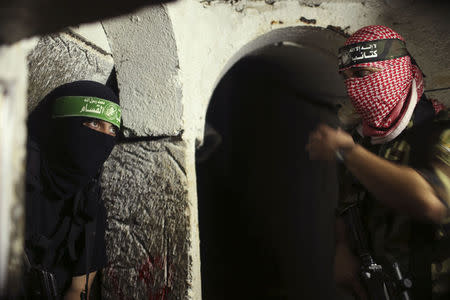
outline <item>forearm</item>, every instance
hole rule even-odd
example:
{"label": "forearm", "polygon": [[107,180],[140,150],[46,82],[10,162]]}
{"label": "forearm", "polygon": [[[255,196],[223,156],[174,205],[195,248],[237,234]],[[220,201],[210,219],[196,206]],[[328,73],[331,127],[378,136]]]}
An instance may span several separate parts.
{"label": "forearm", "polygon": [[80,295],[81,291],[70,288],[65,294],[64,299],[65,300],[80,300]]}
{"label": "forearm", "polygon": [[[86,277],[87,276],[83,275],[81,276],[77,276],[72,278],[72,282],[71,285],[64,295],[64,300],[78,300],[80,299],[80,295],[85,289]],[[87,295],[89,300],[89,296],[92,284],[96,275],[96,270],[95,272],[91,272],[89,275],[88,287],[88,291]]]}
{"label": "forearm", "polygon": [[397,165],[379,157],[370,152],[361,146],[355,145],[347,154],[345,161],[346,166],[349,170],[375,197],[379,201],[389,207],[418,218],[431,220],[438,223],[445,217],[446,211],[445,207],[436,196],[432,187],[421,175],[411,168]]}
{"label": "forearm", "polygon": [[414,169],[407,167],[395,164],[379,157],[360,146],[355,144],[351,136],[340,129],[334,129],[326,125],[320,124],[316,130],[311,133],[306,148],[309,151],[311,159],[327,160],[330,161],[336,159],[336,150],[342,149],[346,152],[345,157],[345,164],[350,171],[375,197],[379,201],[389,207],[397,210],[402,213],[410,215],[417,218],[430,220],[436,223],[440,223],[446,216],[447,210],[443,203],[439,200],[430,184],[418,173]]}

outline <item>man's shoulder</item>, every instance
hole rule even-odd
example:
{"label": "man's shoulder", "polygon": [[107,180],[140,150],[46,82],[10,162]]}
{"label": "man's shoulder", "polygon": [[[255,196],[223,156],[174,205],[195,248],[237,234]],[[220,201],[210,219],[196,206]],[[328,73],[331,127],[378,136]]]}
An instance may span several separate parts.
{"label": "man's shoulder", "polygon": [[442,134],[450,128],[449,109],[445,109],[438,112],[440,113],[420,122],[415,122],[411,121],[407,128],[399,137],[394,140],[392,144],[397,144],[395,145],[403,144],[403,148],[406,144],[408,148],[410,148],[414,156],[429,156],[436,144],[440,142]]}
{"label": "man's shoulder", "polygon": [[448,126],[449,126],[450,118],[450,110],[449,108],[445,108],[438,113],[434,119],[434,122],[441,124],[445,124]]}

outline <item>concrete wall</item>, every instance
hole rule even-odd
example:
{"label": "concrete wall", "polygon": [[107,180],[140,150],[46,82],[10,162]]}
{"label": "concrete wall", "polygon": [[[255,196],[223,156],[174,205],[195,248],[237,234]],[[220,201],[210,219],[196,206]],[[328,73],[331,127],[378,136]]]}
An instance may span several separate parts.
{"label": "concrete wall", "polygon": [[56,87],[62,84],[78,80],[92,80],[104,83],[106,82],[114,66],[114,63],[109,45],[104,32],[103,28],[100,23],[94,23],[92,24],[70,28],[62,32],[45,36],[39,39],[38,44],[28,56],[28,63],[29,73],[28,80],[29,84],[28,93],[28,110],[31,111],[43,97]]}
{"label": "concrete wall", "polygon": [[127,129],[126,134],[132,136],[177,135],[183,128],[182,115],[181,88],[178,77],[179,64],[176,45],[172,30],[171,22],[163,6],[155,6],[150,9],[144,9],[128,15],[102,22],[112,48],[123,107],[123,113],[124,125]]}
{"label": "concrete wall", "polygon": [[[450,25],[445,4],[408,0],[272,1],[211,1],[183,0],[128,13],[145,2],[135,0],[126,5],[113,2],[106,11],[98,14],[101,1],[96,1],[91,11],[86,1],[76,2],[77,10],[55,6],[51,14],[38,14],[47,7],[31,0],[22,6],[5,0],[6,16],[2,20],[0,42],[14,42],[23,37],[40,33],[49,33],[62,27],[122,13],[129,15],[94,24],[87,29],[74,28],[42,37],[34,50],[28,57],[29,77],[24,67],[14,70],[20,87],[16,97],[19,107],[16,120],[6,128],[23,128],[23,112],[25,81],[29,78],[28,105],[29,110],[50,90],[61,83],[78,79],[89,79],[105,82],[115,65],[124,113],[125,134],[128,138],[139,137],[146,141],[118,145],[105,166],[104,195],[108,210],[107,246],[110,263],[103,276],[103,295],[108,299],[201,299],[201,289],[195,165],[195,148],[202,142],[205,114],[214,88],[229,68],[242,57],[265,46],[280,42],[292,43],[309,51],[321,51],[332,62],[345,37],[364,25],[381,24],[393,27],[405,37],[409,49],[425,72],[427,89],[449,86],[450,79],[450,58],[448,54]],[[331,91],[323,91],[314,79],[323,75],[318,71],[311,73],[310,91],[319,91],[320,98],[330,101],[342,101],[346,96],[338,82]],[[16,56],[2,50],[0,56],[2,73],[16,60],[23,60],[25,51]],[[24,135],[14,144],[1,143],[1,154],[5,149],[23,151]],[[440,91],[431,95],[450,103],[450,91]],[[18,165],[22,158],[19,154],[14,168],[16,177],[21,178],[21,169]],[[32,21],[20,16],[23,11],[35,12]],[[158,135],[167,137],[158,141],[150,140]],[[303,60],[304,69],[314,69]],[[6,183],[11,191],[16,183]],[[63,20],[66,15],[77,16],[81,16]],[[5,111],[1,105],[0,113]]]}
{"label": "concrete wall", "polygon": [[24,209],[24,186],[23,182],[25,157],[26,128],[25,124],[26,114],[26,107],[27,75],[26,58],[36,41],[32,39],[19,42],[11,46],[0,46],[0,177],[0,296],[7,290],[12,293],[17,291],[20,281],[20,269],[23,251]]}
{"label": "concrete wall", "polygon": [[[177,60],[175,42],[163,28],[170,28],[170,21],[161,6],[131,15],[99,23],[68,29],[63,32],[42,37],[28,57],[29,74],[28,105],[30,111],[50,91],[61,84],[75,80],[94,80],[105,83],[109,77],[117,75],[118,86],[122,103],[125,135],[129,138],[145,138],[164,135],[169,137],[159,141],[127,142],[116,147],[105,165],[103,180],[105,204],[108,212],[107,234],[108,267],[103,271],[102,290],[105,299],[183,299],[187,297],[190,283],[190,270],[192,265],[190,256],[189,211],[185,155],[186,143],[181,139],[182,121],[181,91],[177,81]],[[143,34],[149,34],[149,29],[154,28],[154,35],[161,34],[158,39],[146,39],[147,43],[140,40]],[[107,29],[108,39],[102,26]],[[111,75],[114,65],[116,72]]]}
{"label": "concrete wall", "polygon": [[[378,24],[389,26],[403,35],[407,42],[408,48],[428,76],[426,80],[426,88],[431,89],[449,85],[450,79],[449,67],[450,59],[446,54],[450,46],[450,41],[446,38],[450,33],[450,20],[448,16],[448,4],[437,2],[405,0],[380,1],[376,0],[362,1],[349,0],[333,1],[232,1],[204,1],[184,0],[166,5],[173,25],[180,63],[180,76],[183,86],[183,101],[186,107],[185,118],[191,120],[185,129],[198,139],[202,138],[204,116],[210,97],[217,82],[230,66],[250,50],[271,43],[287,39],[301,41],[301,37],[294,37],[286,33],[280,33],[277,37],[261,42],[260,37],[274,30],[292,27],[322,27],[345,35],[350,34],[365,25]],[[450,103],[450,91],[431,94]],[[260,43],[251,45],[256,39]],[[330,43],[329,48],[338,46]],[[332,52],[337,55],[336,47]],[[322,46],[327,47],[325,41]]]}
{"label": "concrete wall", "polygon": [[112,0],[81,0],[69,2],[65,1],[64,2],[53,0],[22,0],[16,1],[4,0],[0,0],[0,44],[17,42],[21,39],[32,36],[53,33],[63,29],[68,26],[73,26],[82,23],[94,22],[104,18],[111,17],[126,13],[130,13],[140,7],[167,2],[167,0],[130,0],[126,1]]}
{"label": "concrete wall", "polygon": [[163,6],[156,6],[151,9],[144,9],[128,15],[102,22],[112,49],[123,111],[124,133],[129,138],[147,138],[161,136],[168,136],[164,140],[156,142],[143,142],[121,145],[115,149],[105,168],[105,199],[109,216],[107,240],[110,263],[103,277],[103,293],[107,299],[186,299],[192,286],[198,286],[191,277],[195,269],[199,267],[199,261],[193,262],[192,250],[198,247],[198,237],[191,235],[192,224],[190,217],[196,209],[195,204],[188,200],[195,186],[189,186],[186,153],[188,146],[186,142],[180,135],[184,126],[182,118],[183,111],[181,87],[178,76],[179,71],[177,49],[169,18]]}
{"label": "concrete wall", "polygon": [[103,178],[104,196],[108,216],[106,240],[109,263],[103,274],[102,294],[105,299],[186,299],[189,288],[189,273],[192,267],[189,256],[189,226],[185,163],[184,156],[185,143],[180,140],[171,139],[159,142],[143,142],[135,144],[125,144],[117,146],[106,164]]}

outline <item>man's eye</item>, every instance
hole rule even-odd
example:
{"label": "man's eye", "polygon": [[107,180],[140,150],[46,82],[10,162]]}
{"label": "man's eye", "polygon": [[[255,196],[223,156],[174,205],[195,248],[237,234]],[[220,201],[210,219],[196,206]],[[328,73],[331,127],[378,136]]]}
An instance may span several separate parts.
{"label": "man's eye", "polygon": [[359,70],[355,72],[355,76],[358,77],[363,77],[368,75],[372,73],[368,70]]}
{"label": "man's eye", "polygon": [[351,77],[352,77],[352,76],[348,74],[348,70],[341,72],[338,73],[343,77],[344,81],[345,80]]}
{"label": "man's eye", "polygon": [[98,127],[99,126],[99,122],[94,120],[93,120],[89,122],[90,125],[94,127]]}
{"label": "man's eye", "polygon": [[118,131],[118,129],[114,126],[110,124],[107,128],[108,131],[110,135],[115,136],[116,136],[116,135]]}

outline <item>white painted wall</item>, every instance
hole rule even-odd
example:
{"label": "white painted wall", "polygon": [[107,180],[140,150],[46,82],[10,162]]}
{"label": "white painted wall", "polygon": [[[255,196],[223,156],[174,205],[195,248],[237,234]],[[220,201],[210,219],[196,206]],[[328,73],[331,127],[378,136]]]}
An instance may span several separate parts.
{"label": "white painted wall", "polygon": [[[37,42],[34,38],[16,43],[12,46],[0,46],[0,176],[0,296],[7,288],[11,291],[16,284],[13,280],[20,278],[6,278],[8,269],[17,272],[17,267],[21,264],[24,223],[23,174],[24,176],[26,133],[25,119],[27,114],[26,107],[27,77],[27,63],[26,58],[29,52]],[[9,276],[16,276],[21,274],[9,273]],[[10,281],[7,287],[7,280]]]}
{"label": "white painted wall", "polygon": [[[202,139],[204,118],[208,103],[215,86],[221,77],[232,64],[253,49],[278,41],[293,40],[301,43],[303,31],[299,30],[298,35],[281,33],[265,40],[260,38],[275,29],[304,26],[317,27],[338,26],[351,33],[364,26],[374,24],[380,24],[392,27],[405,37],[409,49],[428,76],[427,81],[427,88],[437,88],[450,83],[450,59],[446,54],[450,46],[450,40],[444,37],[450,36],[450,22],[445,11],[425,1],[396,0],[384,1],[371,0],[365,1],[346,0],[324,1],[277,1],[271,5],[263,1],[238,1],[233,3],[222,1],[211,1],[182,0],[166,5],[172,23],[177,45],[180,64],[180,79],[183,86],[183,94],[185,129],[190,138]],[[330,40],[328,47],[331,53],[336,53],[338,45]],[[301,16],[310,20],[315,19],[315,24],[306,24],[300,20]],[[441,92],[434,97],[449,98],[450,92]],[[251,44],[256,40],[258,44]]]}

